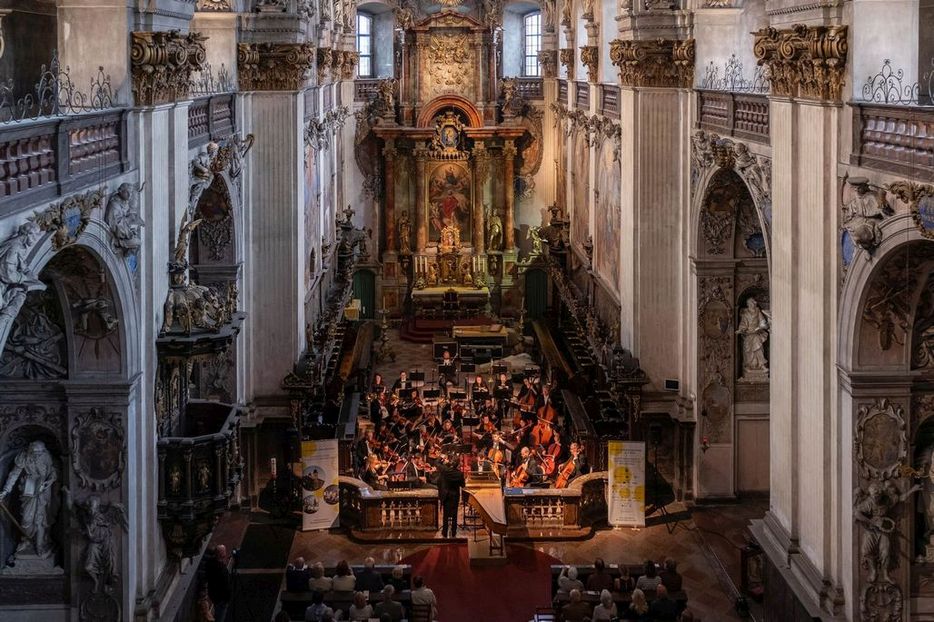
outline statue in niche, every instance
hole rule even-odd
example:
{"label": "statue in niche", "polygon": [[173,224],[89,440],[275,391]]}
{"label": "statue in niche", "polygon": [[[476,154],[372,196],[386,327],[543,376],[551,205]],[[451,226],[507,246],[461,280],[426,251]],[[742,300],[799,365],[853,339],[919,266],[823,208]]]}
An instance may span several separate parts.
{"label": "statue in niche", "polygon": [[393,115],[395,110],[395,94],[397,83],[396,78],[388,78],[379,81],[377,88],[379,103],[384,115]]}
{"label": "statue in niche", "polygon": [[760,308],[754,297],[750,296],[747,300],[746,307],[741,311],[740,316],[739,326],[736,332],[741,338],[742,346],[742,379],[748,381],[768,379],[768,364],[764,349],[765,345],[769,338],[770,324],[770,318],[768,313]]}
{"label": "statue in niche", "polygon": [[42,287],[41,282],[30,274],[27,256],[40,235],[40,230],[34,222],[28,221],[20,226],[0,247],[0,322],[5,315],[9,320],[14,319],[25,299],[28,290]]}
{"label": "statue in niche", "polygon": [[843,192],[841,188],[841,198],[843,214],[843,227],[849,234],[854,243],[871,255],[882,240],[881,224],[885,218],[894,214],[894,210],[887,203],[884,190],[869,183],[868,179],[861,177],[855,177],[844,180],[855,189],[856,196],[847,202],[843,202]]}
{"label": "statue in niche", "polygon": [[873,584],[877,582],[892,583],[889,572],[892,567],[896,551],[891,550],[896,537],[896,521],[891,515],[896,506],[921,488],[918,484],[901,494],[891,481],[871,481],[866,490],[858,489],[855,494],[854,520],[865,527],[860,546],[861,566],[868,571],[868,583]]}
{"label": "statue in niche", "polygon": [[112,234],[114,246],[123,252],[124,256],[137,252],[141,245],[140,236],[140,228],[144,223],[139,214],[139,206],[138,197],[146,183],[141,184],[134,189],[130,183],[122,183],[110,197],[107,204],[105,220]]}
{"label": "statue in niche", "polygon": [[[0,493],[0,504],[8,497],[14,488],[18,486],[20,511],[18,519],[20,535],[20,539],[13,557],[13,565],[25,558],[48,560],[46,566],[52,566],[52,543],[50,537],[50,528],[55,518],[50,516],[52,501],[52,488],[59,477],[51,454],[43,442],[38,440],[32,442],[15,457],[13,466]],[[29,565],[23,564],[23,570],[28,571]]]}
{"label": "statue in niche", "polygon": [[411,234],[411,223],[408,210],[404,210],[401,215],[398,225],[399,243],[399,250],[402,255],[407,255],[412,253],[410,244]]}
{"label": "statue in niche", "polygon": [[503,241],[503,228],[502,221],[497,211],[492,209],[487,206],[486,211],[486,217],[488,225],[488,243],[487,248],[491,251],[497,251],[501,250]]}
{"label": "statue in niche", "polygon": [[87,542],[84,553],[84,569],[91,578],[94,584],[93,593],[109,593],[113,590],[116,579],[119,575],[115,545],[114,526],[121,526],[125,532],[128,528],[126,509],[119,503],[103,504],[97,495],[90,497],[86,502],[75,504],[77,518]]}

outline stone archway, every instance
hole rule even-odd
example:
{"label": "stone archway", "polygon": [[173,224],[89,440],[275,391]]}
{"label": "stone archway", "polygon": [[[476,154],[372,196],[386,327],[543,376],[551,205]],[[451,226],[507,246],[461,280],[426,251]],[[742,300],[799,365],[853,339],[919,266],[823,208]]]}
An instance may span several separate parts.
{"label": "stone archway", "polygon": [[705,172],[703,191],[697,197],[693,268],[696,276],[697,315],[696,334],[696,389],[700,451],[697,455],[697,497],[732,497],[741,492],[762,492],[768,490],[768,429],[769,395],[768,351],[770,302],[766,236],[763,232],[756,204],[748,185],[727,159],[720,159],[721,166]]}

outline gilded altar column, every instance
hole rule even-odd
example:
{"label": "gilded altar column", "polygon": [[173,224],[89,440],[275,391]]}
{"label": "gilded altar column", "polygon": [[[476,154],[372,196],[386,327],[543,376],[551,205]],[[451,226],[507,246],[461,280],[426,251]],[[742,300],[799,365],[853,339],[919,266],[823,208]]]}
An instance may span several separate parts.
{"label": "gilded altar column", "polygon": [[486,151],[482,141],[477,141],[473,151],[473,156],[475,160],[474,174],[473,202],[474,206],[473,211],[473,243],[476,255],[485,253],[485,216],[483,200],[483,192],[489,166]]}
{"label": "gilded altar column", "polygon": [[416,160],[416,228],[417,232],[416,239],[416,251],[420,253],[424,252],[427,246],[428,237],[427,224],[427,207],[425,203],[426,195],[425,185],[426,163],[426,158],[423,144],[420,144],[415,152]]}
{"label": "gilded altar column", "polygon": [[503,150],[504,162],[504,180],[505,202],[504,227],[504,250],[508,251],[515,248],[514,218],[515,204],[515,198],[514,194],[515,186],[515,179],[514,162],[517,151],[513,140],[506,140]]}
{"label": "gilded altar column", "polygon": [[394,177],[395,159],[397,154],[393,139],[386,139],[383,154],[385,160],[384,175],[384,215],[386,252],[393,252],[397,251],[396,236],[395,199]]}

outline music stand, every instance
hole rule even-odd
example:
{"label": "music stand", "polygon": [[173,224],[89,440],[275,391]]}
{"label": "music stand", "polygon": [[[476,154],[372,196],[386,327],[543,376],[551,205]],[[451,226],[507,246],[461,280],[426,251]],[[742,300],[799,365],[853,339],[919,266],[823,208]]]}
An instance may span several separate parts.
{"label": "music stand", "polygon": [[418,388],[424,386],[425,382],[425,373],[417,370],[413,370],[407,375],[412,382],[413,387]]}

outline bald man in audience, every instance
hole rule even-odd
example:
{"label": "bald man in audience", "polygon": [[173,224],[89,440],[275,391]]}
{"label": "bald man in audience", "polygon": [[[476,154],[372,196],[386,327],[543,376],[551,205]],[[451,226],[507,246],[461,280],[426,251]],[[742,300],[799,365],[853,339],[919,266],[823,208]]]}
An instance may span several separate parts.
{"label": "bald man in audience", "polygon": [[384,585],[383,579],[379,573],[375,571],[375,560],[371,557],[367,557],[364,561],[364,567],[357,576],[355,585],[355,589],[362,591],[367,591],[372,593],[376,593],[382,590]]}
{"label": "bald man in audience", "polygon": [[575,589],[571,589],[569,597],[569,602],[564,605],[561,609],[560,615],[563,622],[581,622],[590,621],[592,613],[591,606],[582,600],[581,590]]}

